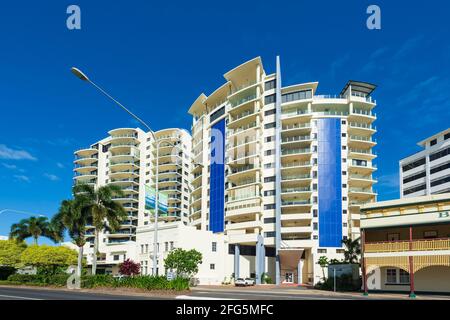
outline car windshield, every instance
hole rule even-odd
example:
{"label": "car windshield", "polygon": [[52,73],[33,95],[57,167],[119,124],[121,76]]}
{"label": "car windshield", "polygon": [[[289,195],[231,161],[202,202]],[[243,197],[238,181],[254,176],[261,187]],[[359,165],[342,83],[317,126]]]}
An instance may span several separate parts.
{"label": "car windshield", "polygon": [[241,278],[238,278],[237,281],[243,281],[245,279]]}

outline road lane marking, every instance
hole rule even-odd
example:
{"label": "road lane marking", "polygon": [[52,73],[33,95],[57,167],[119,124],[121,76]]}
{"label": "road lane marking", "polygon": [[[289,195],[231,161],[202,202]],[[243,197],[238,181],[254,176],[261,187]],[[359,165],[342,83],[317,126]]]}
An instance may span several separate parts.
{"label": "road lane marking", "polygon": [[20,296],[6,295],[1,295],[0,293],[0,299],[1,297],[8,298],[13,298],[25,300],[43,300],[43,299],[27,297]]}
{"label": "road lane marking", "polygon": [[190,300],[236,300],[238,299],[223,298],[205,297],[197,296],[179,295],[181,296],[176,296],[175,299]]}

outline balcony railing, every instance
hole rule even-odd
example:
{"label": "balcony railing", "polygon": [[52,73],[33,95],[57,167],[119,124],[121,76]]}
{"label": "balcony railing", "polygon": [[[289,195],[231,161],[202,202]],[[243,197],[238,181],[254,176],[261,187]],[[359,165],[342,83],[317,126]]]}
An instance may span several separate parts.
{"label": "balcony railing", "polygon": [[373,114],[370,110],[354,109],[353,108],[353,112],[351,113],[361,115],[365,115],[369,116],[374,117],[376,116],[374,112]]}
{"label": "balcony railing", "polygon": [[357,128],[361,128],[366,129],[375,130],[376,128],[370,124],[363,123],[351,122],[349,124],[350,127]]}
{"label": "balcony railing", "polygon": [[291,137],[287,137],[282,139],[282,143],[292,142],[303,141],[311,140],[311,136],[295,136]]}
{"label": "balcony railing", "polygon": [[381,242],[365,243],[364,247],[364,251],[367,253],[395,252],[414,251],[431,251],[446,250],[450,250],[450,238],[443,238],[441,239],[432,239],[414,240],[411,242],[408,240],[403,241]]}
{"label": "balcony railing", "polygon": [[308,174],[304,174],[302,175],[296,175],[282,176],[281,180],[284,181],[293,180],[304,179],[308,179],[312,177]]}
{"label": "balcony railing", "polygon": [[299,149],[286,149],[282,150],[282,155],[300,154],[310,153],[311,151],[311,149],[309,148],[301,148]]}
{"label": "balcony railing", "polygon": [[231,104],[231,108],[234,108],[247,102],[253,100],[257,98],[257,96],[258,95],[254,94],[234,102],[229,103]]}
{"label": "balcony railing", "polygon": [[311,128],[310,123],[301,123],[303,124],[298,124],[286,125],[282,126],[282,130],[289,130],[296,129]]}

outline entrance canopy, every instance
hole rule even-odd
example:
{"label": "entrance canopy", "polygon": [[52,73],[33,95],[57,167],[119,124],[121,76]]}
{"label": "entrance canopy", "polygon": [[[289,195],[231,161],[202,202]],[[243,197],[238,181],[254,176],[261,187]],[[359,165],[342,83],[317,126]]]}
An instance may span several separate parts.
{"label": "entrance canopy", "polygon": [[280,249],[279,251],[280,261],[283,269],[296,269],[305,249],[302,248],[294,249]]}

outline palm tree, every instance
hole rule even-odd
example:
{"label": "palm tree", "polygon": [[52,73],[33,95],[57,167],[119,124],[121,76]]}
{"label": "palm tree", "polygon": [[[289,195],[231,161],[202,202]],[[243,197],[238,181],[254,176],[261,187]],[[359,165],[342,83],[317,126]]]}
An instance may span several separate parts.
{"label": "palm tree", "polygon": [[23,219],[16,223],[11,226],[9,238],[18,240],[22,241],[30,237],[34,239],[33,241],[36,246],[38,243],[38,238],[41,236],[47,237],[56,243],[61,240],[60,234],[56,231],[50,223],[47,217],[32,217]]}
{"label": "palm tree", "polygon": [[325,256],[320,256],[318,262],[317,262],[320,266],[322,268],[323,278],[325,281],[325,275],[324,268],[329,265],[328,258]]}
{"label": "palm tree", "polygon": [[361,255],[360,238],[353,240],[349,238],[342,240],[342,242],[346,248],[345,247],[344,254],[344,261],[351,264],[356,263],[358,263],[359,257]]}
{"label": "palm tree", "polygon": [[64,200],[62,201],[58,212],[52,219],[51,223],[55,229],[62,233],[67,230],[69,235],[78,247],[77,275],[81,277],[82,270],[83,248],[86,242],[85,233],[86,235],[86,227],[89,217],[87,210],[82,210],[82,203],[75,198],[74,200]]}
{"label": "palm tree", "polygon": [[[73,191],[81,205],[81,210],[87,213],[92,221],[92,224],[95,229],[94,238],[94,245],[92,267],[92,274],[96,275],[99,233],[107,228],[113,232],[119,229],[121,221],[127,217],[127,213],[121,204],[112,200],[114,197],[123,197],[124,194],[121,188],[117,186],[108,185],[102,186],[97,189],[87,184],[79,184],[74,187]],[[107,226],[105,226],[105,222],[107,222]]]}

